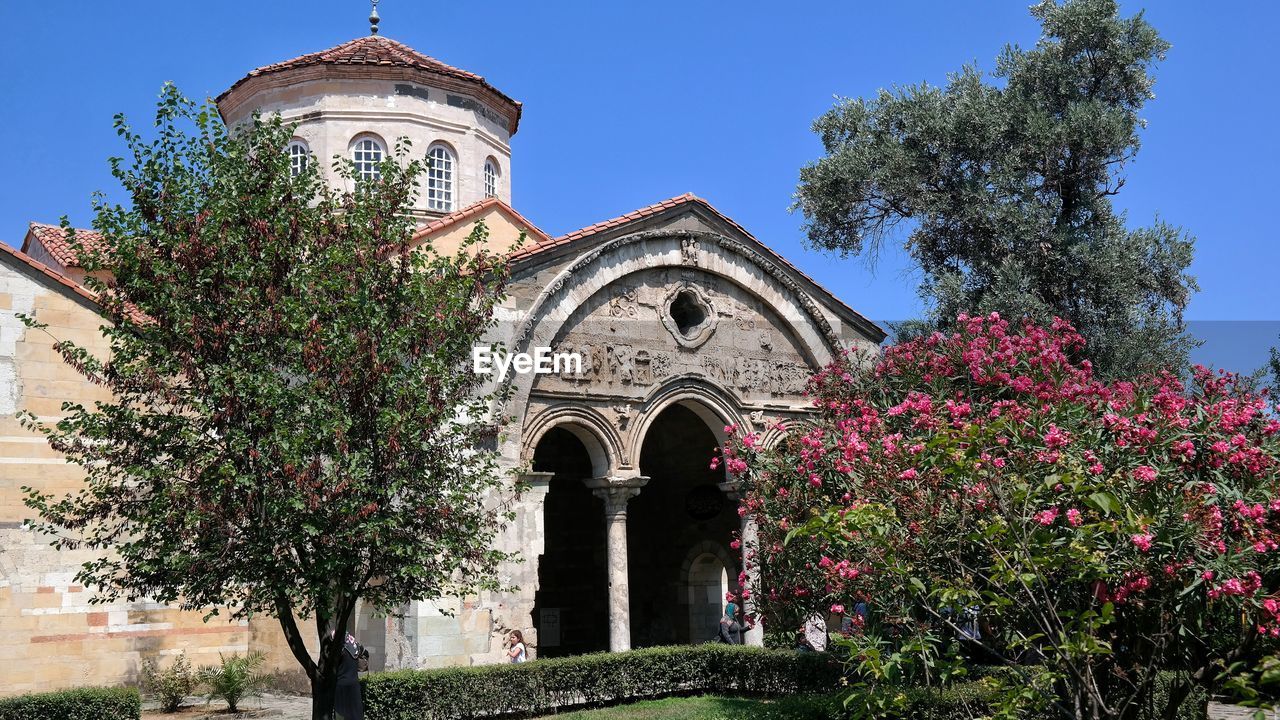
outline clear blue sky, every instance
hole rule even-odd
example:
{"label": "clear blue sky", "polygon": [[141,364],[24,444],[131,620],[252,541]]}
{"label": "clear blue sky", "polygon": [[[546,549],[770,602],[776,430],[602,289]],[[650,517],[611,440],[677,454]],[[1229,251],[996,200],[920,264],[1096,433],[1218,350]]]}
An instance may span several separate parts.
{"label": "clear blue sky", "polygon": [[[887,254],[873,273],[858,260],[843,260],[802,248],[799,217],[787,212],[799,168],[821,150],[809,124],[840,96],[862,96],[894,84],[943,83],[948,72],[971,60],[988,69],[1004,43],[1034,44],[1038,31],[1024,0],[979,2],[674,2],[382,0],[383,34],[451,64],[479,73],[525,105],[524,121],[513,143],[514,205],[553,235],[687,191],[702,195],[872,319],[903,319],[919,312],[914,279],[901,255]],[[95,189],[116,192],[105,160],[122,149],[110,125],[117,111],[146,123],[160,84],[171,79],[190,96],[215,96],[252,68],[328,47],[367,33],[368,4],[359,0],[222,0],[218,2],[47,2],[3,2],[0,25],[9,31],[0,48],[0,123],[5,139],[0,168],[0,239],[17,245],[30,221],[90,223],[89,196]],[[1275,227],[1280,148],[1273,30],[1280,25],[1280,7],[1272,3],[1149,2],[1147,17],[1174,46],[1157,71],[1156,98],[1144,113],[1150,124],[1119,201],[1135,225],[1158,215],[1198,235],[1195,271],[1202,288],[1188,312],[1193,321],[1280,321],[1275,288],[1280,250]],[[1198,324],[1210,342],[1198,358],[1246,372],[1260,365],[1280,329],[1280,322]],[[1126,14],[1144,5],[1125,1]]]}

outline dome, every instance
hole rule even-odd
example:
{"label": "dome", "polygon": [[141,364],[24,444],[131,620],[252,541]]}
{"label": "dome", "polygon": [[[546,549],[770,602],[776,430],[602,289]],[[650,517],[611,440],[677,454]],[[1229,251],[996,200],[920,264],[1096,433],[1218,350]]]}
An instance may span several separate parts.
{"label": "dome", "polygon": [[285,80],[305,81],[310,76],[296,72],[305,69],[323,68],[340,75],[344,69],[358,69],[357,74],[375,67],[388,77],[421,80],[429,83],[443,81],[445,86],[455,83],[480,95],[509,117],[509,133],[516,134],[523,105],[495,88],[481,76],[449,65],[384,36],[371,35],[352,40],[326,50],[306,54],[293,59],[258,68],[250,72],[217,97],[216,101],[221,110],[224,104],[237,104],[241,90],[257,78],[278,77]]}
{"label": "dome", "polygon": [[389,38],[371,34],[325,50],[255,69],[236,82],[215,100],[225,123],[231,127],[249,120],[254,113],[275,114],[298,127],[289,150],[298,163],[318,161],[331,183],[341,180],[331,168],[333,157],[355,160],[360,176],[376,175],[376,162],[388,156],[399,140],[408,139],[413,153],[429,161],[430,168],[423,179],[419,200],[413,211],[427,220],[454,212],[491,196],[511,204],[510,139],[518,129],[522,106],[478,75],[447,64]]}

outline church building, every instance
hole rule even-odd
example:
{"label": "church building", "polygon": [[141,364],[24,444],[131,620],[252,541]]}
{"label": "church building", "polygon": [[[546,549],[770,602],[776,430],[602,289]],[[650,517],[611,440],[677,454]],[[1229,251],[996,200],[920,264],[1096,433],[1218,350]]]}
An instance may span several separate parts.
{"label": "church building", "polygon": [[[375,33],[371,35],[249,72],[216,99],[223,119],[231,127],[261,111],[298,125],[287,151],[297,167],[336,156],[350,157],[361,176],[372,176],[402,137],[431,163],[417,204],[418,240],[449,248],[483,220],[495,247],[515,247],[509,296],[499,310],[498,338],[513,354],[541,347],[580,354],[583,365],[548,374],[512,374],[508,398],[494,415],[511,418],[498,443],[504,469],[521,473],[528,486],[498,544],[524,558],[503,568],[502,582],[519,590],[459,598],[423,598],[387,619],[363,609],[353,630],[371,650],[373,670],[502,662],[505,633],[521,629],[536,658],[711,640],[728,593],[737,590],[747,565],[734,533],[753,536],[736,511],[736,487],[708,463],[730,425],[763,433],[766,444],[780,439],[779,421],[803,425],[809,404],[802,394],[808,376],[848,348],[875,349],[886,334],[702,198],[685,193],[553,238],[514,208],[512,137],[519,129],[523,106],[486,80]],[[281,671],[298,669],[273,618],[233,623],[148,602],[96,605],[74,579],[85,553],[53,550],[48,539],[24,529],[23,486],[69,493],[83,475],[15,419],[21,411],[56,420],[64,401],[90,402],[103,392],[64,364],[52,344],[63,338],[103,351],[96,300],[82,285],[85,273],[57,227],[32,222],[19,251],[0,243],[0,640],[0,653],[9,660],[0,694],[135,681],[141,661],[186,653],[195,665],[215,663],[219,652],[263,650]],[[28,330],[15,314],[33,314],[49,331]],[[758,627],[747,641],[763,641]]]}

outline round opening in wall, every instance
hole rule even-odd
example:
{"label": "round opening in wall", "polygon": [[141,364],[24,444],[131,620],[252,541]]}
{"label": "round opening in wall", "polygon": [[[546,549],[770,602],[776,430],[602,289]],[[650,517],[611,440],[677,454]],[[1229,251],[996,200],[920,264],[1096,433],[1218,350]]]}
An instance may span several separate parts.
{"label": "round opening in wall", "polygon": [[708,309],[693,292],[685,290],[676,294],[669,308],[670,315],[680,334],[687,338],[694,338],[708,318]]}

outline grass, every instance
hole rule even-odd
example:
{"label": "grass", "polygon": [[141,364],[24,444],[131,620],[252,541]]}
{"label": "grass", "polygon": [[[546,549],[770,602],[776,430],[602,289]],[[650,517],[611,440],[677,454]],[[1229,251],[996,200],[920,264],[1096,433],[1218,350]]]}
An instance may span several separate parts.
{"label": "grass", "polygon": [[739,720],[746,718],[765,720],[813,720],[833,716],[832,709],[838,706],[838,702],[829,697],[813,696],[799,696],[771,699],[735,698],[716,696],[699,696],[646,701],[605,708],[579,711],[550,716],[560,720]]}

